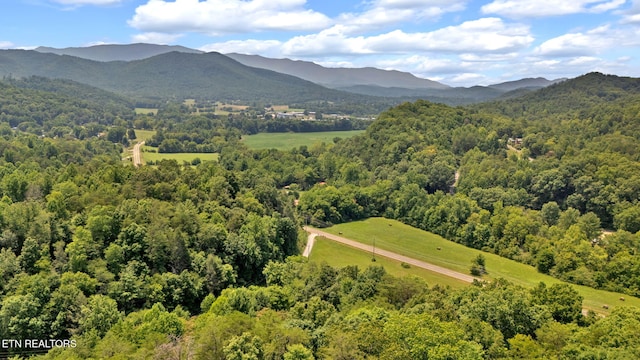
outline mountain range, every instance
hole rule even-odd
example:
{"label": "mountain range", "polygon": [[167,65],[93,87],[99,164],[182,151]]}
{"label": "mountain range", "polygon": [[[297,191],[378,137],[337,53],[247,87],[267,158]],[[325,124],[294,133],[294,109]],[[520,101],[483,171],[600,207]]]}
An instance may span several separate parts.
{"label": "mountain range", "polygon": [[284,102],[327,101],[377,101],[381,98],[395,98],[394,102],[421,98],[454,105],[486,101],[504,96],[514,91],[520,92],[543,88],[564,79],[552,80],[542,78],[526,79],[487,86],[477,86],[468,88],[452,87],[405,72],[372,68],[327,68],[311,62],[286,59],[272,59],[254,55],[207,53],[185,47],[147,44],[130,44],[126,45],[99,45],[87,47],[58,49],[47,47],[37,47],[34,51],[22,50],[0,50],[0,76],[24,77],[33,75],[69,79],[128,96],[151,99],[188,98],[227,100]]}

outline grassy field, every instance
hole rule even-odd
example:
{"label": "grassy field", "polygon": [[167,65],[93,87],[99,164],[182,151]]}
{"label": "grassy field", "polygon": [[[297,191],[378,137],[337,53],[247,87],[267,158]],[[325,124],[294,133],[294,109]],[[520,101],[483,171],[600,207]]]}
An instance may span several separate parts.
{"label": "grassy field", "polygon": [[411,275],[421,276],[430,287],[435,284],[448,285],[454,288],[460,288],[467,285],[467,283],[417,267],[413,267],[406,268],[401,266],[401,262],[377,256],[375,262],[372,261],[372,254],[332,241],[326,239],[318,236],[309,259],[314,262],[325,262],[333,267],[340,268],[350,265],[356,265],[362,270],[372,265],[382,265],[389,274],[399,277]]}
{"label": "grassy field", "polygon": [[134,110],[136,114],[141,115],[145,115],[152,114],[156,115],[158,113],[158,109],[156,108],[135,108]]}
{"label": "grassy field", "polygon": [[143,146],[142,158],[144,163],[151,161],[156,162],[162,160],[169,159],[174,159],[180,164],[186,161],[186,162],[191,163],[195,158],[199,158],[202,161],[218,161],[219,153],[164,153],[150,152],[153,150],[157,151],[157,148]]}
{"label": "grassy field", "polygon": [[136,129],[135,132],[137,140],[138,141],[146,141],[150,139],[151,139],[151,137],[155,135],[156,131],[154,130],[146,130]]}
{"label": "grassy field", "polygon": [[335,137],[346,138],[361,134],[365,130],[353,130],[351,131],[338,131],[322,132],[300,133],[260,133],[243,137],[243,140],[248,147],[252,149],[268,149],[273,148],[281,150],[288,150],[305,145],[310,146],[314,144],[323,142],[327,143],[331,143]]}
{"label": "grassy field", "polygon": [[[376,247],[384,249],[468,274],[472,260],[480,253],[485,257],[488,274],[484,277],[488,279],[501,277],[520,285],[531,288],[540,282],[544,282],[548,285],[562,282],[557,279],[540,273],[533,267],[489,253],[482,252],[447,240],[437,235],[417,229],[393,220],[378,218],[373,218],[362,221],[338,225],[322,230],[338,235],[369,244],[375,239]],[[627,305],[640,307],[640,299],[626,295],[589,288],[584,286],[572,285],[584,298],[583,307],[601,313],[607,313],[603,305],[609,306],[609,310],[616,306]],[[342,257],[339,252],[327,255],[327,261],[334,257]],[[625,297],[625,302],[621,301],[619,297]],[[322,253],[316,257],[323,258]]]}

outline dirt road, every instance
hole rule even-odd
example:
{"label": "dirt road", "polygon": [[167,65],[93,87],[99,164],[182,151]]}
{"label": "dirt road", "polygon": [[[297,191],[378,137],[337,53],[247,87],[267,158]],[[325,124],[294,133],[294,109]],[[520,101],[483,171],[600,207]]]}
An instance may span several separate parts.
{"label": "dirt road", "polygon": [[309,233],[308,240],[305,248],[302,255],[308,258],[315,243],[315,239],[317,236],[317,234],[313,233]]}
{"label": "dirt road", "polygon": [[133,148],[133,166],[138,167],[142,165],[141,151],[141,147],[145,142],[143,141],[141,142],[136,144]]}
{"label": "dirt road", "polygon": [[[402,262],[447,276],[469,283],[473,282],[474,279],[481,280],[470,275],[462,273],[432,264],[395,253],[377,248],[375,250],[375,255],[381,256]],[[373,253],[373,246],[365,244],[339,236],[334,235],[305,225],[304,230],[312,235],[321,236],[331,240],[365,251]]]}

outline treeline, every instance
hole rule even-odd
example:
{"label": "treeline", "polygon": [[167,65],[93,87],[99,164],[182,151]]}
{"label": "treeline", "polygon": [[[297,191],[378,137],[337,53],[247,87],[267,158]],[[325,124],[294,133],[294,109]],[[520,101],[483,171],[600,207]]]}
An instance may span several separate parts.
{"label": "treeline", "polygon": [[[305,147],[286,153],[267,151],[254,152],[252,160],[235,153],[223,155],[220,160],[227,168],[269,172],[280,186],[293,182],[305,191],[301,197],[299,209],[307,220],[318,225],[379,216],[394,218],[469,246],[489,251],[536,266],[539,270],[579,284],[639,295],[640,273],[637,266],[637,233],[640,229],[638,142],[634,138],[638,94],[633,91],[634,78],[607,82],[608,76],[590,74],[574,81],[599,88],[588,87],[585,92],[599,94],[588,103],[578,99],[581,110],[569,106],[564,114],[559,107],[548,106],[549,117],[539,112],[535,121],[518,117],[512,118],[484,109],[453,108],[421,101],[400,106],[384,113],[361,136],[332,145]],[[571,81],[546,90],[557,93],[551,104],[560,107],[559,97],[569,103],[581,93]],[[611,96],[606,95],[610,86],[621,86],[628,91],[616,96],[618,103],[610,104]],[[542,104],[519,99],[521,107],[544,108]],[[605,116],[602,109],[611,109],[616,105],[623,111]],[[601,228],[617,230],[612,236],[601,235]],[[510,100],[506,105],[516,108],[517,100]]]}
{"label": "treeline", "polygon": [[289,119],[252,119],[240,115],[229,118],[227,124],[231,127],[239,129],[244,134],[253,134],[266,132],[271,133],[292,132],[297,133],[312,132],[335,131],[364,130],[374,121],[372,120],[343,118],[333,119],[311,120]]}
{"label": "treeline", "polygon": [[208,295],[201,303],[202,315],[192,319],[179,307],[171,310],[157,303],[149,309],[122,315],[114,302],[103,296],[92,296],[81,312],[80,331],[75,337],[79,346],[72,349],[52,351],[45,359],[94,358],[115,359],[124,352],[131,358],[254,359],[404,359],[601,358],[633,358],[640,354],[640,342],[630,329],[640,325],[640,314],[637,309],[618,307],[606,318],[581,315],[581,296],[568,285],[558,284],[547,286],[542,283],[529,290],[502,280],[455,290],[428,285],[419,277],[393,278],[382,267],[374,266],[363,269],[353,266],[335,269],[325,264],[308,263],[300,257],[292,257],[283,262],[268,262],[263,271],[267,285],[224,289],[218,296]]}
{"label": "treeline", "polygon": [[[81,329],[94,329],[93,325],[83,322],[83,313],[100,318],[100,311],[130,312],[158,305],[170,310],[178,308],[192,314],[200,313],[200,302],[209,294],[219,294],[225,287],[264,283],[263,267],[270,261],[281,261],[290,255],[298,253],[298,227],[292,200],[266,179],[248,179],[215,163],[195,168],[183,167],[172,161],[159,162],[157,167],[136,168],[122,165],[119,147],[106,140],[94,139],[85,141],[43,138],[5,129],[0,140],[0,234],[0,337],[14,339],[67,338]],[[98,325],[98,329],[108,329],[111,323]]]}
{"label": "treeline", "polygon": [[[220,160],[191,167],[168,161],[136,168],[121,161],[122,142],[135,136],[128,121],[115,120],[105,137],[51,138],[14,130],[8,122],[0,125],[0,336],[4,339],[77,338],[77,348],[52,352],[48,358],[171,357],[243,359],[380,358],[387,359],[444,358],[637,358],[640,350],[635,330],[640,324],[639,310],[619,307],[604,319],[581,315],[581,297],[568,285],[539,286],[529,290],[502,281],[454,290],[432,287],[415,278],[393,279],[380,267],[335,269],[296,258],[304,238],[301,223],[328,224],[376,216],[394,218],[469,246],[487,250],[536,266],[539,270],[576,283],[640,295],[638,144],[636,138],[637,98],[628,82],[593,74],[549,89],[549,103],[511,100],[495,107],[454,108],[422,101],[404,104],[385,112],[360,136],[330,144],[318,144],[287,151],[268,150],[250,151],[239,140],[242,132],[226,119],[188,114],[179,106],[169,107],[158,115],[132,119],[132,124],[152,124],[160,130],[150,142],[208,147],[220,153]],[[3,84],[12,98],[36,99],[54,107],[66,99],[41,97],[40,92]],[[536,109],[534,118],[503,110],[524,108]],[[40,115],[40,108],[25,106],[25,117]],[[585,83],[588,101],[577,99]],[[602,235],[601,227],[611,228],[612,234]],[[579,102],[579,109],[562,103]]]}

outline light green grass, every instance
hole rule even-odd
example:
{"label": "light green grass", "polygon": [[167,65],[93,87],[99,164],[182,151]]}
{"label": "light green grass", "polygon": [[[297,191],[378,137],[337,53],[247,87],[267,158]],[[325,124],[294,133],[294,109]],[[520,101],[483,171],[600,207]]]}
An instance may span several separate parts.
{"label": "light green grass", "polygon": [[376,261],[372,262],[372,254],[332,241],[328,240],[323,237],[317,237],[316,241],[309,259],[314,262],[320,263],[325,262],[331,266],[337,268],[342,268],[349,265],[356,265],[361,269],[365,269],[371,265],[380,265],[384,267],[386,272],[397,277],[412,275],[418,276],[422,278],[431,286],[437,284],[450,286],[453,288],[460,288],[468,285],[465,282],[420,268],[412,266],[407,268],[401,266],[401,262],[378,256],[376,256]]}
{"label": "light green grass", "polygon": [[180,165],[184,162],[190,163],[196,158],[200,158],[201,161],[218,161],[219,155],[218,153],[165,153],[149,152],[153,150],[157,151],[157,148],[151,147],[143,146],[142,158],[144,163],[151,161],[156,162],[163,160],[176,160]]}
{"label": "light green grass", "polygon": [[299,133],[260,133],[243,137],[243,141],[250,149],[269,149],[273,148],[281,150],[288,150],[305,145],[309,147],[314,144],[323,142],[328,143],[332,143],[335,137],[346,138],[361,134],[365,130],[354,130],[350,131],[339,131],[321,132]]}
{"label": "light green grass", "polygon": [[[488,279],[504,278],[514,283],[530,288],[543,281],[548,285],[563,282],[555,278],[538,272],[534,267],[501,257],[495,254],[487,253],[452,242],[432,233],[417,229],[393,220],[378,218],[372,218],[367,220],[337,225],[323,230],[331,233],[362,242],[370,245],[375,237],[376,247],[391,251],[464,273],[468,273],[473,259],[479,254],[483,254],[486,260],[486,268],[489,274],[484,276]],[[640,299],[630,296],[571,284],[584,298],[583,307],[601,313],[609,313],[603,308],[603,304],[609,306],[609,310],[616,306],[627,305],[640,307]],[[620,300],[621,296],[625,298],[624,302]]]}
{"label": "light green grass", "polygon": [[147,141],[151,139],[156,133],[156,131],[154,130],[149,130],[135,129],[136,139],[138,142],[143,141]]}
{"label": "light green grass", "polygon": [[156,108],[135,108],[134,110],[136,114],[141,115],[145,115],[152,114],[156,115],[158,113],[158,109]]}

